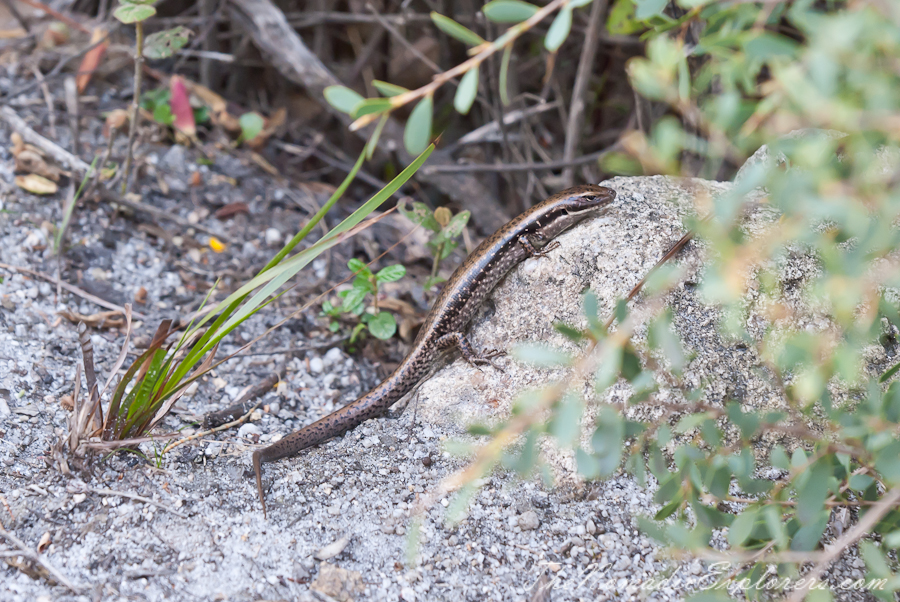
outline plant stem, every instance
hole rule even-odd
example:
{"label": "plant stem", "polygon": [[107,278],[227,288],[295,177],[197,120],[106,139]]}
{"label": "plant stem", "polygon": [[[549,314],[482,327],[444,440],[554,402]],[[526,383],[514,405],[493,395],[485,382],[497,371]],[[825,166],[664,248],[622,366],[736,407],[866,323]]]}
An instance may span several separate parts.
{"label": "plant stem", "polygon": [[431,274],[431,279],[433,282],[437,275],[439,270],[439,266],[444,250],[445,243],[441,242],[438,247],[434,259]]}
{"label": "plant stem", "polygon": [[[511,27],[497,39],[486,44],[482,44],[478,48],[485,47],[473,57],[447,71],[437,74],[431,82],[415,90],[408,91],[390,98],[391,106],[390,111],[427,95],[432,94],[445,83],[477,67],[490,56],[512,44],[519,37],[555,11],[569,4],[570,0],[553,0],[526,20]],[[350,131],[355,131],[373,122],[385,113],[367,114],[355,120],[349,127]]]}
{"label": "plant stem", "polygon": [[143,29],[142,22],[138,21],[135,23],[136,33],[136,42],[134,62],[135,66],[134,85],[133,99],[131,108],[129,138],[128,139],[126,160],[123,174],[122,193],[123,195],[130,191],[130,174],[133,158],[133,145],[139,117],[139,107],[142,78],[143,52]]}

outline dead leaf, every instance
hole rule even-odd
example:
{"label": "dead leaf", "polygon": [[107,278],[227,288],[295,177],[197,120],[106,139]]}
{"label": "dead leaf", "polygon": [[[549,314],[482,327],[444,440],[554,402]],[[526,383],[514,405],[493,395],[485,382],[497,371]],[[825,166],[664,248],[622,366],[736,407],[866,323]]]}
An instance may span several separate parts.
{"label": "dead leaf", "polygon": [[25,172],[38,175],[56,182],[64,172],[57,166],[47,163],[41,155],[25,146],[15,157],[15,167],[16,171]]}
{"label": "dead leaf", "polygon": [[66,410],[71,412],[74,408],[74,400],[72,394],[65,394],[60,399],[60,405]]}
{"label": "dead leaf", "polygon": [[136,292],[135,291],[134,300],[135,302],[141,304],[145,304],[148,292],[144,286],[140,286]]}
{"label": "dead leaf", "polygon": [[97,69],[104,55],[109,44],[108,39],[106,39],[107,33],[103,26],[97,26],[92,32],[90,45],[98,44],[87,52],[83,58],[76,75],[76,82],[78,93],[82,94],[89,83],[94,71]]}
{"label": "dead leaf", "polygon": [[201,173],[198,171],[196,171],[191,174],[190,182],[190,186],[194,187],[198,187],[202,185],[203,181]]}
{"label": "dead leaf", "polygon": [[37,548],[38,553],[43,553],[50,546],[51,542],[51,537],[49,532],[45,532],[41,537],[38,543]]}
{"label": "dead leaf", "polygon": [[11,151],[14,156],[16,156],[23,151],[25,147],[25,143],[21,135],[17,132],[13,132],[10,136],[10,140],[12,143]]}
{"label": "dead leaf", "polygon": [[279,170],[272,165],[262,156],[255,152],[251,152],[250,156],[253,162],[263,169],[269,173],[274,176],[280,176]]}
{"label": "dead leaf", "polygon": [[351,602],[354,596],[364,591],[363,579],[360,573],[333,566],[323,561],[319,568],[319,573],[316,579],[311,585],[311,589],[342,602]]}
{"label": "dead leaf", "polygon": [[88,315],[81,314],[70,310],[62,310],[57,313],[73,323],[83,322],[88,326],[96,328],[119,328],[125,325],[124,317],[120,311],[109,311]]}
{"label": "dead leaf", "polygon": [[44,195],[55,194],[58,190],[58,186],[52,181],[42,176],[35,174],[27,174],[29,175],[15,177],[15,184],[21,188],[31,193]]}
{"label": "dead leaf", "polygon": [[113,131],[121,129],[128,123],[128,112],[124,109],[115,109],[107,114],[103,132],[103,135],[108,138]]}
{"label": "dead leaf", "polygon": [[219,219],[226,219],[240,213],[249,213],[250,209],[248,204],[244,202],[233,202],[223,206],[215,212],[215,217]]}

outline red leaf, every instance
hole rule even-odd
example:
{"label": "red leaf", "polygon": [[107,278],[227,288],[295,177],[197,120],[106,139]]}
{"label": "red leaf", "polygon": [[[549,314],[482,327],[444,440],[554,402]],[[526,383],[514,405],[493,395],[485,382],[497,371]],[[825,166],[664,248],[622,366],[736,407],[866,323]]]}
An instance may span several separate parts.
{"label": "red leaf", "polygon": [[98,67],[109,44],[108,39],[105,39],[107,34],[105,29],[101,26],[94,29],[91,36],[91,44],[95,44],[103,40],[84,55],[76,76],[76,83],[79,94],[83,93],[87,86],[94,72]]}
{"label": "red leaf", "polygon": [[174,76],[170,79],[171,103],[171,110],[174,117],[174,125],[176,129],[189,136],[194,136],[196,133],[196,128],[193,111],[189,101],[189,96],[183,79],[179,76]]}

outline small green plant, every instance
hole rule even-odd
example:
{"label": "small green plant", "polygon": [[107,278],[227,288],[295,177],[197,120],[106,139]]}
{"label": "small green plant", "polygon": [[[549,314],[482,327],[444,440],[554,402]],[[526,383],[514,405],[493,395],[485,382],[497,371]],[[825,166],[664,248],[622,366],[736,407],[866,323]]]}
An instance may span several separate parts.
{"label": "small green plant", "polygon": [[[156,89],[147,91],[141,96],[140,107],[152,115],[154,121],[162,125],[172,127],[175,123],[175,117],[172,111],[171,102],[171,92],[169,88],[165,87],[161,87]],[[197,124],[209,122],[209,110],[204,106],[199,107],[192,107],[194,119]]]}
{"label": "small green plant", "polygon": [[[340,319],[347,313],[357,322],[351,331],[349,342],[352,346],[366,329],[378,339],[387,340],[393,336],[397,328],[396,320],[390,312],[380,310],[378,306],[379,285],[400,280],[406,273],[406,268],[401,265],[390,265],[375,273],[363,262],[353,257],[348,263],[348,267],[355,275],[351,288],[337,293],[342,300],[341,305],[337,306],[328,301],[323,302],[321,315],[330,317],[329,329],[336,333],[340,328]],[[369,307],[365,301],[372,294],[373,304]],[[371,311],[366,311],[371,307]]]}
{"label": "small green plant", "polygon": [[[361,153],[354,167],[332,196],[310,220],[255,277],[226,298],[196,323],[191,323],[177,343],[165,345],[171,331],[171,320],[162,322],[148,348],[131,365],[114,390],[100,430],[101,442],[70,441],[70,450],[77,455],[82,446],[93,449],[108,450],[131,445],[159,424],[189,385],[213,367],[217,348],[224,337],[277,297],[279,289],[319,255],[367,226],[363,220],[389,198],[413,176],[435,148],[431,145],[384,188],[314,244],[290,257],[290,253],[313,229],[344,193],[360,169],[366,153]],[[99,410],[99,402],[105,388],[92,396],[83,421],[86,425]],[[400,272],[393,266],[382,275],[382,282]],[[381,332],[376,322],[373,332]]]}
{"label": "small green plant", "polygon": [[440,262],[447,258],[457,247],[459,243],[456,239],[461,235],[471,215],[469,211],[462,211],[454,216],[447,207],[439,207],[432,212],[423,202],[413,202],[412,208],[408,208],[403,204],[399,205],[399,211],[415,223],[431,231],[433,234],[427,244],[433,254],[433,261],[431,274],[422,287],[427,290],[446,280],[438,275]]}
{"label": "small green plant", "polygon": [[165,58],[171,56],[186,44],[192,32],[181,26],[153,34],[145,39],[143,27],[143,22],[157,13],[153,0],[120,0],[120,4],[113,13],[114,17],[123,24],[134,24],[136,36],[134,60],[135,68],[133,100],[130,109],[130,125],[126,159],[123,173],[122,194],[128,191],[130,182],[129,178],[133,157],[133,147],[139,116],[139,103],[141,96],[143,57],[154,59]]}

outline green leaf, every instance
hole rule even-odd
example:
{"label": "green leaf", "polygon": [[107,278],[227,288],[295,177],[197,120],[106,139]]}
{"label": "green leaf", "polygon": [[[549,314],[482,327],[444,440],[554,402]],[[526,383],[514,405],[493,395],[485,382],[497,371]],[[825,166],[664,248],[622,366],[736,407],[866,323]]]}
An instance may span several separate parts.
{"label": "green leaf", "polygon": [[373,86],[385,97],[393,97],[410,91],[409,89],[383,81],[376,79],[372,81]]}
{"label": "green leaf", "polygon": [[170,126],[174,123],[174,117],[169,104],[159,104],[154,107],[152,114],[155,122],[165,125]]}
{"label": "green leaf", "polygon": [[423,203],[417,201],[413,202],[411,208],[407,208],[406,203],[402,201],[398,204],[398,208],[401,213],[416,224],[420,224],[424,227],[434,232],[440,232],[442,228],[438,222],[434,219],[433,213],[429,207]]}
{"label": "green leaf", "polygon": [[348,269],[355,275],[361,275],[365,277],[371,277],[372,273],[370,269],[366,263],[357,258],[351,258],[347,264]]}
{"label": "green leaf", "polygon": [[349,115],[353,112],[357,105],[365,100],[359,93],[345,86],[337,85],[326,87],[323,92],[325,100],[334,108]]}
{"label": "green leaf", "polygon": [[636,7],[635,16],[637,20],[643,21],[655,16],[661,15],[668,3],[668,0],[633,0]]}
{"label": "green leaf", "polygon": [[143,52],[143,56],[149,59],[161,59],[170,57],[186,45],[193,33],[191,30],[182,26],[178,26],[171,29],[157,32],[146,37],[144,41]]}
{"label": "green leaf", "polygon": [[367,325],[370,332],[377,338],[383,340],[390,339],[396,331],[397,327],[396,322],[392,314],[385,311],[381,311],[377,315],[370,319]]}
{"label": "green leaf", "polygon": [[389,114],[385,113],[381,118],[375,128],[370,138],[367,142],[365,150],[366,156],[367,159],[371,159],[374,153],[377,148],[379,139],[385,125],[389,118]]}
{"label": "green leaf", "polygon": [[127,24],[143,21],[155,15],[157,11],[153,6],[141,4],[123,4],[114,11],[113,16],[122,23]]}
{"label": "green leaf", "polygon": [[752,533],[758,517],[759,509],[755,507],[751,507],[738,514],[728,529],[727,540],[729,544],[736,547],[741,546],[744,542],[748,540]]}
{"label": "green leaf", "polygon": [[551,52],[556,52],[565,41],[570,33],[572,22],[572,9],[568,6],[564,6],[557,15],[547,32],[545,39],[545,48]]}
{"label": "green leaf", "polygon": [[585,339],[585,334],[581,331],[564,323],[554,323],[554,328],[568,339],[578,343]]}
{"label": "green leaf", "polygon": [[356,119],[362,116],[370,114],[378,114],[388,112],[393,107],[389,98],[370,98],[369,99],[365,99],[355,105],[350,114],[352,118]]}
{"label": "green leaf", "polygon": [[768,61],[776,57],[790,58],[794,57],[799,46],[797,43],[783,36],[764,31],[748,40],[744,45],[744,50],[747,54],[747,58],[762,61]]}
{"label": "green leaf", "polygon": [[450,18],[433,11],[429,14],[433,22],[439,29],[448,35],[466,44],[473,46],[477,46],[486,42],[481,36]]}
{"label": "green leaf", "polygon": [[355,287],[346,292],[348,293],[343,297],[342,311],[347,312],[351,312],[361,306],[368,292],[364,289]]}
{"label": "green leaf", "polygon": [[504,106],[509,106],[511,103],[508,92],[508,77],[509,67],[513,46],[513,44],[510,44],[504,48],[502,56],[498,79],[499,79],[498,85],[501,102]]}
{"label": "green leaf", "polygon": [[465,73],[461,80],[456,92],[454,99],[454,107],[457,112],[464,115],[468,113],[477,95],[479,80],[479,70],[477,66]]}
{"label": "green leaf", "polygon": [[554,349],[548,345],[540,343],[527,343],[514,346],[510,355],[519,360],[540,367],[558,367],[569,366],[572,362],[572,358],[569,354]]}
{"label": "green leaf", "polygon": [[900,441],[894,441],[894,442],[880,450],[877,454],[875,462],[875,468],[880,472],[884,479],[893,483],[900,483]]}
{"label": "green leaf", "polygon": [[426,147],[431,137],[433,102],[432,96],[428,95],[420,101],[412,111],[406,125],[404,133],[404,145],[407,151],[412,154],[420,154]]}
{"label": "green leaf", "polygon": [[605,405],[600,407],[596,422],[597,426],[591,440],[591,444],[598,462],[598,468],[599,476],[604,477],[612,475],[620,465],[623,451],[624,427],[624,421],[621,415],[609,406]]}
{"label": "green leaf", "polygon": [[465,210],[455,215],[443,229],[442,232],[447,239],[457,238],[463,231],[471,215],[471,211]]}
{"label": "green leaf", "polygon": [[486,18],[497,23],[518,23],[526,20],[533,16],[539,10],[538,6],[519,0],[494,0],[482,6],[482,11]]}
{"label": "green leaf", "polygon": [[781,445],[776,445],[771,449],[769,459],[772,466],[784,470],[790,470],[791,466],[790,460],[787,455],[785,450]]}
{"label": "green leaf", "polygon": [[876,577],[883,578],[892,577],[892,572],[880,549],[871,542],[865,540],[860,542],[859,547],[866,565],[869,569]]}
{"label": "green leaf", "polygon": [[579,434],[581,425],[581,420],[584,408],[584,402],[579,396],[572,394],[566,394],[559,403],[552,420],[550,427],[550,433],[557,439],[559,446],[568,447],[575,443]]}
{"label": "green leaf", "polygon": [[243,140],[248,141],[253,139],[264,129],[264,120],[257,112],[248,112],[240,116],[239,122],[242,132],[242,136]]}
{"label": "green leaf", "polygon": [[406,268],[401,265],[391,265],[393,266],[388,266],[377,272],[376,279],[378,283],[385,283],[397,281],[406,275]]}

